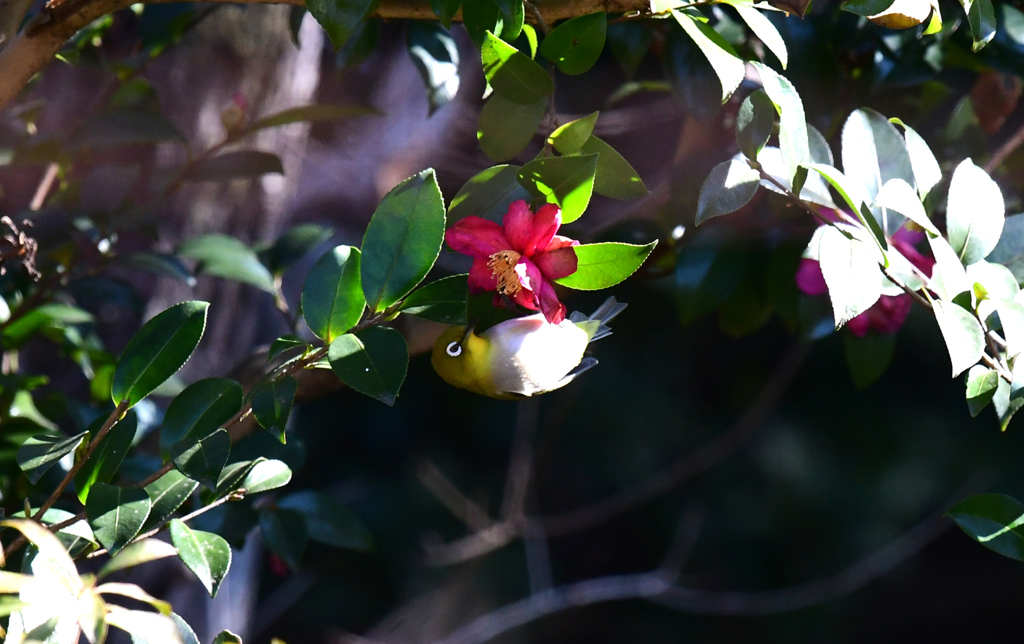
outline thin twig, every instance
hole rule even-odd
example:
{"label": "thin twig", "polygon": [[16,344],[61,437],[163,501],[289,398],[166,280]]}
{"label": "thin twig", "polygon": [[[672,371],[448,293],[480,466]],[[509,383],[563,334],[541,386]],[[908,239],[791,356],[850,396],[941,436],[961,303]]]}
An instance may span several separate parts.
{"label": "thin twig", "polygon": [[523,5],[532,12],[540,28],[545,36],[550,34],[551,30],[540,11],[533,3],[527,0],[524,0]]}
{"label": "thin twig", "polygon": [[59,169],[59,165],[55,162],[48,165],[41,181],[29,205],[29,209],[33,211],[38,211],[42,208],[49,193],[58,175]]}
{"label": "thin twig", "polygon": [[1024,125],[1021,125],[993,154],[991,158],[984,164],[983,168],[987,174],[991,174],[1018,148],[1024,143]]}

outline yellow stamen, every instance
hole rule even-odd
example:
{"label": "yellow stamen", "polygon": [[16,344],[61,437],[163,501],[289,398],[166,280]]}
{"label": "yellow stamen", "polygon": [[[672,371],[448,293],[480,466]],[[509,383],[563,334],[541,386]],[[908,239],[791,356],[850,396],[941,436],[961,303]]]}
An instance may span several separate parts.
{"label": "yellow stamen", "polygon": [[523,288],[518,276],[514,270],[521,255],[513,250],[504,250],[490,255],[487,265],[492,271],[492,276],[497,279],[497,293],[511,297],[515,297]]}

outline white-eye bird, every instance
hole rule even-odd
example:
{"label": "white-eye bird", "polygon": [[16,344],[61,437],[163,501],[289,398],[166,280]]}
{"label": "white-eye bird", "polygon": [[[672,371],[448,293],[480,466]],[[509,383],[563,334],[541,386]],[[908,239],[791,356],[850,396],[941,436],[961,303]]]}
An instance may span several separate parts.
{"label": "white-eye bird", "polygon": [[436,372],[449,384],[477,393],[499,399],[514,399],[538,395],[564,386],[586,370],[596,365],[598,360],[583,355],[589,343],[609,335],[611,331],[607,324],[627,306],[610,297],[589,318],[577,311],[558,324],[548,323],[542,313],[504,321],[477,335],[471,327],[451,327],[438,338],[432,353],[432,364]]}

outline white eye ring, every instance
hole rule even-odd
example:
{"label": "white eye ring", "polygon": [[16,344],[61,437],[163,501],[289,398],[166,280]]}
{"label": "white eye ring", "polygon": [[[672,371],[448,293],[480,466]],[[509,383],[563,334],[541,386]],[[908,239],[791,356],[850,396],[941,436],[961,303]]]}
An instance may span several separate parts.
{"label": "white eye ring", "polygon": [[452,357],[457,357],[461,355],[462,351],[462,348],[458,341],[454,341],[449,343],[446,349],[447,354]]}

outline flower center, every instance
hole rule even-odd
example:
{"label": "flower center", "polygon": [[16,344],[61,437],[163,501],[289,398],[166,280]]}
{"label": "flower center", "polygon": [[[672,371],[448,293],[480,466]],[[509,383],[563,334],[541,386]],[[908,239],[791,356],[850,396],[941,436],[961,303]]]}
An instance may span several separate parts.
{"label": "flower center", "polygon": [[523,287],[514,269],[522,255],[512,250],[504,250],[490,255],[487,265],[492,271],[492,275],[497,281],[497,293],[511,297],[515,297]]}

